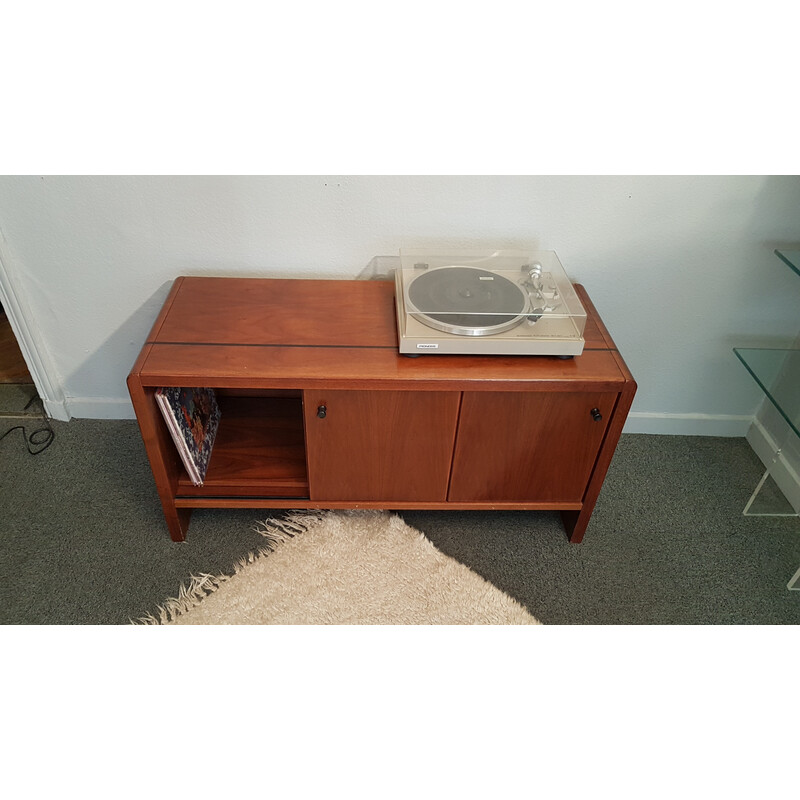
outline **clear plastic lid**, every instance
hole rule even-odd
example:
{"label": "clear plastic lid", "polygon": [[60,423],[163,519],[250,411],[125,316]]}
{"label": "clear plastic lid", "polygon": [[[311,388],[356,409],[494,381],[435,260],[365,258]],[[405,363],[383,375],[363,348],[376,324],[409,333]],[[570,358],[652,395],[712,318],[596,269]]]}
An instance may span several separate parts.
{"label": "clear plastic lid", "polygon": [[495,335],[512,329],[524,321],[530,326],[542,320],[570,320],[575,334],[582,335],[586,313],[554,251],[545,251],[533,253],[499,250],[488,253],[433,254],[420,250],[402,250],[400,256],[400,281],[406,313],[428,326],[449,333],[471,336]]}

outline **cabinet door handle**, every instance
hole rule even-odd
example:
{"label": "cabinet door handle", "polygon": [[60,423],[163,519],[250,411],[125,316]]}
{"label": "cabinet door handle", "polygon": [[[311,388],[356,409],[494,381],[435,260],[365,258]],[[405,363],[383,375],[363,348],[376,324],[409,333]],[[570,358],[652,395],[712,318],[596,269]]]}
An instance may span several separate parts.
{"label": "cabinet door handle", "polygon": [[592,419],[597,422],[602,420],[602,415],[598,408],[592,408],[590,414],[591,412]]}
{"label": "cabinet door handle", "polygon": [[317,415],[320,419],[324,419],[326,417],[327,411],[327,410],[325,405],[319,405],[317,411]]}

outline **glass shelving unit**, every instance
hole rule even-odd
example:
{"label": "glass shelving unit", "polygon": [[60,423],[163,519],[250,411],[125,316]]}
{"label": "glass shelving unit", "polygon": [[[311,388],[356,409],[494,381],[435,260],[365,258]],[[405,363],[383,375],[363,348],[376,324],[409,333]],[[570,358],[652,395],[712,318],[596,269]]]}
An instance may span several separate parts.
{"label": "glass shelving unit", "polygon": [[[786,421],[795,435],[800,437],[800,349],[786,348],[734,348],[734,352],[777,410]],[[772,468],[777,462],[782,452],[778,449],[742,513],[749,516],[800,516],[800,510],[789,503],[771,479]],[[775,250],[775,255],[800,276],[800,251]],[[792,590],[800,590],[800,568],[789,581],[788,588]]]}
{"label": "glass shelving unit", "polygon": [[774,250],[775,254],[791,268],[795,272],[800,276],[800,251]]}
{"label": "glass shelving unit", "polygon": [[796,435],[800,436],[800,350],[790,349],[734,348],[735,353],[778,411],[789,424]]}

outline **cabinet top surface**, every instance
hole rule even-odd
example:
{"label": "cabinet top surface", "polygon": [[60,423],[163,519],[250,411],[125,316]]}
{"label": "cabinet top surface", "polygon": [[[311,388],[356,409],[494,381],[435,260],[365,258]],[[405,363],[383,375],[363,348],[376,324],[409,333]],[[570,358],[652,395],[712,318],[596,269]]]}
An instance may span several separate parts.
{"label": "cabinet top surface", "polygon": [[455,383],[476,381],[529,383],[540,381],[581,381],[619,383],[632,380],[612,340],[583,289],[576,287],[587,312],[584,354],[568,360],[539,356],[454,356],[428,355],[410,359],[398,353],[393,281],[181,277],[176,280],[133,371],[145,385],[186,385],[194,377],[201,385],[232,386],[282,385],[285,380],[300,387],[305,378],[312,383],[359,382]]}
{"label": "cabinet top surface", "polygon": [[230,278],[187,278],[177,279],[178,288],[168,312],[154,340],[159,343],[265,345],[339,347],[347,346],[396,347],[393,285],[388,282],[322,280]]}

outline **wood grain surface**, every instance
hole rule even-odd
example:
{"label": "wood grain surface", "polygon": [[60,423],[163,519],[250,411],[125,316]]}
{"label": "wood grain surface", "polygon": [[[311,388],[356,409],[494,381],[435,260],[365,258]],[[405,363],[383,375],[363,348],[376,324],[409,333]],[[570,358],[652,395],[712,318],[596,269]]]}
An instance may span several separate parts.
{"label": "wood grain surface", "polygon": [[[129,388],[171,536],[178,542],[184,538],[192,508],[560,509],[570,541],[579,542],[583,537],[636,390],[635,381],[583,287],[575,286],[587,312],[584,353],[570,360],[544,356],[425,355],[411,359],[398,352],[393,282],[184,277],[176,280],[128,379]],[[152,396],[157,386],[209,386],[217,389],[224,412],[204,487],[193,487],[184,472]]]}
{"label": "wood grain surface", "polygon": [[220,424],[203,486],[194,486],[186,474],[179,478],[177,491],[180,496],[243,496],[309,497],[301,399],[285,398],[229,397],[219,397],[221,415]]}
{"label": "wood grain surface", "polygon": [[31,384],[33,381],[14,333],[6,314],[0,310],[0,383],[23,384]]}
{"label": "wood grain surface", "polygon": [[[433,392],[308,390],[304,397],[306,443],[311,499],[315,501],[359,499],[374,501],[445,501],[460,398],[459,392]],[[324,419],[319,416],[320,407],[325,407]]]}
{"label": "wood grain surface", "polygon": [[[540,393],[464,392],[448,500],[462,502],[581,502],[616,401],[617,394],[608,392]],[[592,415],[594,409],[602,418],[596,421]]]}

